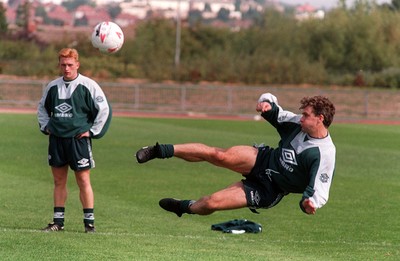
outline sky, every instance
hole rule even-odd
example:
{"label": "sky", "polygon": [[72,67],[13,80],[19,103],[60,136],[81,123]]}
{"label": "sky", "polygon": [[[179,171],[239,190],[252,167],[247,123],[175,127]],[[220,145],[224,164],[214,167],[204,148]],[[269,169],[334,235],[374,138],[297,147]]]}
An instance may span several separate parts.
{"label": "sky", "polygon": [[[280,0],[280,2],[294,5],[301,4],[305,4],[307,3],[315,7],[320,8],[324,8],[328,9],[337,6],[338,0]],[[376,3],[380,4],[385,3],[391,3],[391,0],[376,0]],[[348,6],[352,6],[354,2],[354,0],[346,0],[346,2]]]}

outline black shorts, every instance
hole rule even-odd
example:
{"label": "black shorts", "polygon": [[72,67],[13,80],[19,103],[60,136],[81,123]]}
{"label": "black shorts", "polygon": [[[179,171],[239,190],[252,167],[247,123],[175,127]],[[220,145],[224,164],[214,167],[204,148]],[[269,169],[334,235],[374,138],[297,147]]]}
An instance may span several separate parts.
{"label": "black shorts", "polygon": [[270,208],[274,206],[287,194],[278,187],[271,179],[269,173],[271,171],[269,168],[269,164],[271,148],[267,147],[260,147],[257,156],[256,162],[253,168],[249,174],[244,177],[246,178],[242,180],[243,183],[247,201],[247,205],[250,209],[265,208]]}
{"label": "black shorts", "polygon": [[95,164],[93,159],[92,150],[91,138],[85,137],[80,139],[72,138],[65,138],[57,137],[53,135],[49,135],[48,160],[50,166],[57,167],[61,167],[67,165],[69,165],[72,170],[77,171],[89,169],[94,168]]}

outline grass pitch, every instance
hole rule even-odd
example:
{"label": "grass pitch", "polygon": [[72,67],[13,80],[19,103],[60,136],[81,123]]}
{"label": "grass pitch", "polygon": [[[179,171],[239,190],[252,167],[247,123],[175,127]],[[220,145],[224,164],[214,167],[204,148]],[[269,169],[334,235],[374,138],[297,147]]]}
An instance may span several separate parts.
{"label": "grass pitch", "polygon": [[[276,146],[279,138],[274,129],[266,122],[239,121],[115,118],[107,135],[93,144],[96,167],[92,172],[92,181],[95,193],[96,234],[83,234],[82,211],[78,196],[78,190],[72,171],[69,180],[69,196],[66,208],[65,232],[45,233],[38,231],[52,219],[52,178],[47,162],[47,137],[39,132],[35,115],[18,115],[0,114],[0,160],[0,260],[400,260],[400,238],[399,233],[400,171],[399,126],[335,124],[331,127],[331,133],[337,147],[337,166],[329,201],[315,216],[308,216],[302,213],[298,206],[300,195],[293,194],[288,196],[277,206],[269,210],[262,210],[260,215],[253,214],[247,209],[219,212],[209,216],[184,215],[181,219],[159,208],[158,199],[165,197],[171,197],[196,199],[202,195],[209,194],[240,179],[240,175],[205,163],[189,163],[178,159],[156,160],[140,165],[136,163],[133,155],[140,147],[153,144],[157,141],[164,143],[200,142],[221,147],[243,144],[264,143]],[[245,218],[262,224],[263,232],[259,234],[232,235],[210,230],[212,224],[240,218]]]}

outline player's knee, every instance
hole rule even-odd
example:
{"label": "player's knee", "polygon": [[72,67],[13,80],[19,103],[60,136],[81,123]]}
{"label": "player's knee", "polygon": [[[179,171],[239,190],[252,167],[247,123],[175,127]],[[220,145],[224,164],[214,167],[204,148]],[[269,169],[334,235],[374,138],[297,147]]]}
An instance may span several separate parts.
{"label": "player's knee", "polygon": [[54,180],[53,181],[55,186],[66,186],[67,180],[66,176],[54,176]]}
{"label": "player's knee", "polygon": [[54,180],[54,186],[57,187],[66,187],[67,182],[65,180],[55,179]]}
{"label": "player's knee", "polygon": [[220,163],[224,163],[228,161],[228,156],[226,152],[224,151],[216,150],[214,153],[213,157],[215,160],[216,161]]}

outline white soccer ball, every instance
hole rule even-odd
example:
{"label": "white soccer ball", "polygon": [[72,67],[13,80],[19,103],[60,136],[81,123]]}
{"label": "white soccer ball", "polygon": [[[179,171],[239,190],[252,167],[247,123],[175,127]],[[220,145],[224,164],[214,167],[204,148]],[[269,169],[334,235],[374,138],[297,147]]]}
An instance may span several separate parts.
{"label": "white soccer ball", "polygon": [[105,21],[96,25],[93,30],[91,37],[91,41],[93,46],[100,51],[104,53],[114,53],[121,49],[123,45],[124,41],[124,34],[121,28],[115,23],[109,21]]}

